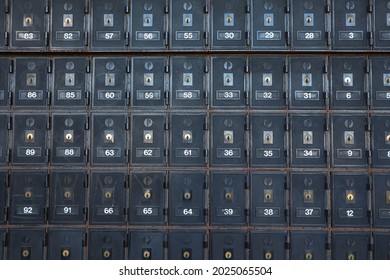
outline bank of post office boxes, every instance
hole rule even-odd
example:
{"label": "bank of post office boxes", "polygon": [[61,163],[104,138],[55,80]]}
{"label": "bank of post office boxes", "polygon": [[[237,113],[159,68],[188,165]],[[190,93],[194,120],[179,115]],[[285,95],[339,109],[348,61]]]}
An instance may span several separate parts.
{"label": "bank of post office boxes", "polygon": [[328,239],[327,232],[315,231],[295,231],[290,234],[291,245],[290,246],[290,259],[297,260],[327,260],[327,249]]}
{"label": "bank of post office boxes", "polygon": [[167,14],[169,9],[167,0],[131,0],[131,20],[132,18],[131,27],[131,49],[154,50],[163,50],[167,44],[168,46],[168,36],[166,30]]}
{"label": "bank of post office boxes", "polygon": [[168,234],[168,259],[173,260],[204,260],[204,248],[206,244],[205,239],[205,232],[198,230],[170,230]]}
{"label": "bank of post office boxes", "polygon": [[167,85],[168,80],[167,75],[167,62],[165,58],[161,57],[137,57],[132,59],[132,80],[131,105],[133,109],[165,109],[166,105]]}
{"label": "bank of post office boxes", "polygon": [[266,173],[252,172],[251,175],[250,188],[251,192],[250,199],[250,209],[251,225],[260,225],[264,226],[270,224],[279,226],[286,225],[287,221],[287,199],[286,195],[287,183],[286,173]]}
{"label": "bank of post office boxes", "polygon": [[[390,59],[387,57],[370,57],[370,94],[371,108],[375,110],[386,110],[390,105]],[[390,12],[389,14],[389,20],[390,18]]]}
{"label": "bank of post office boxes", "polygon": [[333,8],[332,12],[333,40],[333,49],[368,49],[370,41],[369,38],[370,34],[368,31],[368,20],[369,2],[365,0],[358,0],[354,1],[344,0],[336,0],[332,1]]}
{"label": "bank of post office boxes", "polygon": [[108,58],[94,58],[94,64],[92,90],[92,105],[94,109],[99,108],[115,107],[116,108],[125,108],[127,105],[127,88],[129,83],[127,74],[129,63],[126,57],[112,57]]}
{"label": "bank of post office boxes", "polygon": [[254,230],[250,232],[250,260],[286,260],[286,250],[287,236],[287,232],[279,231],[266,231]]}
{"label": "bank of post office boxes", "polygon": [[94,50],[124,50],[128,42],[128,29],[127,31],[128,19],[127,14],[129,9],[128,5],[128,1],[124,0],[117,1],[109,0],[103,3],[94,1],[91,1],[91,48]]}
{"label": "bank of post office boxes", "polygon": [[334,114],[332,117],[332,122],[331,126],[332,134],[331,142],[332,148],[332,162],[333,166],[360,166],[362,167],[367,166],[368,161],[367,152],[367,135],[366,137],[367,124],[366,115],[338,115]]}
{"label": "bank of post office boxes", "polygon": [[270,56],[258,57],[251,56],[249,60],[250,64],[250,104],[252,108],[259,109],[284,109],[286,104],[285,71],[288,69],[284,57],[274,57]]}
{"label": "bank of post office boxes", "polygon": [[166,244],[166,235],[164,231],[158,231],[151,230],[147,231],[132,231],[129,233],[128,242],[129,249],[128,250],[128,260],[161,260],[165,259],[165,255],[164,248]]}
{"label": "bank of post office boxes", "polygon": [[372,29],[373,27],[374,47],[376,49],[389,49],[390,33],[390,5],[388,2],[379,0],[374,0],[374,6],[372,18],[373,24]]}
{"label": "bank of post office boxes", "polygon": [[204,225],[205,223],[206,210],[205,205],[205,190],[207,186],[206,175],[205,173],[176,172],[171,172],[169,178],[169,225]]}
{"label": "bank of post office boxes", "polygon": [[117,230],[97,230],[93,229],[89,231],[88,259],[93,260],[123,260],[125,256],[126,232]]}
{"label": "bank of post office boxes", "polygon": [[212,2],[211,7],[211,49],[247,49],[247,40],[248,33],[246,32],[247,16],[247,1],[237,0],[217,0]]}
{"label": "bank of post office boxes", "polygon": [[83,260],[83,252],[85,240],[85,232],[81,229],[69,229],[65,228],[63,229],[50,229],[48,232],[48,245],[47,256],[49,260]]}
{"label": "bank of post office boxes", "polygon": [[307,1],[293,0],[290,2],[291,8],[291,43],[293,49],[326,49],[329,41],[330,43],[329,33],[327,29],[328,23],[328,14],[330,11],[330,7],[327,0],[315,0]]}
{"label": "bank of post office boxes", "polygon": [[36,108],[45,109],[48,103],[48,68],[49,63],[47,59],[41,58],[16,58],[14,66],[15,78],[15,82],[13,104],[14,107]]}
{"label": "bank of post office boxes", "polygon": [[86,115],[78,114],[60,114],[56,113],[52,115],[52,136],[51,163],[60,165],[75,164],[81,164],[85,163],[87,154],[87,135],[88,123]]}
{"label": "bank of post office boxes", "polygon": [[252,114],[251,117],[250,129],[251,143],[251,164],[254,166],[262,166],[266,167],[277,166],[285,166],[286,164],[287,149],[286,122],[286,115],[258,115]]}
{"label": "bank of post office boxes", "polygon": [[124,166],[128,160],[127,138],[128,122],[127,114],[92,114],[92,127],[93,131],[91,135],[92,159],[92,164],[97,165],[108,164]]}
{"label": "bank of post office boxes", "polygon": [[251,40],[252,49],[286,49],[287,45],[287,0],[274,0],[265,2],[260,0],[253,0],[251,3],[251,22],[250,20],[252,41]]}
{"label": "bank of post office boxes", "polygon": [[166,207],[165,206],[165,198],[166,174],[162,172],[146,172],[142,173],[138,172],[132,172],[130,176],[130,190],[129,213],[129,222],[133,225],[161,225],[165,224]]}
{"label": "bank of post office boxes", "polygon": [[210,175],[210,196],[209,200],[210,206],[210,224],[215,225],[245,225],[247,222],[247,208],[246,210],[247,193],[246,189],[247,185],[247,174],[242,172],[226,173],[215,172]]}
{"label": "bank of post office boxes", "polygon": [[10,121],[9,116],[4,114],[0,114],[0,133],[2,136],[0,139],[0,165],[3,165],[7,163],[9,158],[8,155],[8,141],[9,141],[8,137],[9,119]]}
{"label": "bank of post office boxes", "polygon": [[44,259],[45,234],[45,230],[28,228],[26,229],[10,229],[8,233],[7,246],[7,259],[12,260],[40,260]]}
{"label": "bank of post office boxes", "polygon": [[332,225],[335,227],[369,227],[371,220],[371,212],[369,200],[370,196],[369,185],[369,179],[366,173],[362,172],[361,174],[353,174],[333,173],[332,176]]}
{"label": "bank of post office boxes", "polygon": [[79,1],[75,0],[67,1],[57,1],[53,0],[51,3],[50,26],[50,40],[52,49],[83,49],[87,45],[86,18],[87,7],[85,1]]}
{"label": "bank of post office boxes", "polygon": [[87,185],[85,172],[81,171],[59,170],[53,170],[50,175],[50,189],[49,212],[49,221],[53,224],[81,224],[85,222],[87,210],[86,205],[86,189]]}
{"label": "bank of post office boxes", "polygon": [[317,114],[305,115],[292,114],[290,117],[290,145],[291,143],[290,157],[292,166],[323,167],[328,163],[328,149],[329,149],[327,140],[328,124],[327,118],[324,114],[318,115]]}
{"label": "bank of post office boxes", "polygon": [[222,230],[218,231],[211,231],[210,236],[210,259],[215,260],[246,260],[247,233],[245,231],[233,230],[230,231],[226,230]]}
{"label": "bank of post office boxes", "polygon": [[134,113],[132,116],[132,123],[131,128],[132,132],[131,147],[131,163],[134,165],[164,165],[166,161],[166,147],[165,130],[167,126],[166,116],[162,114],[138,114]]}
{"label": "bank of post office boxes", "polygon": [[333,57],[330,59],[331,67],[331,77],[330,81],[331,95],[330,105],[331,109],[367,109],[367,76],[368,64],[365,57]]}
{"label": "bank of post office boxes", "polygon": [[85,107],[89,102],[89,92],[87,89],[87,71],[89,71],[89,64],[86,58],[54,58],[53,62],[54,68],[54,72],[52,81],[53,88],[51,104],[54,108],[80,109]]}
{"label": "bank of post office boxes", "polygon": [[390,176],[386,174],[382,173],[374,173],[373,176],[373,226],[375,227],[386,228],[390,227]]}
{"label": "bank of post office boxes", "polygon": [[0,109],[5,109],[9,106],[10,98],[9,75],[10,65],[10,61],[7,59],[2,58],[1,60],[0,58],[0,74],[2,78],[0,81]]}
{"label": "bank of post office boxes", "polygon": [[246,165],[247,159],[246,129],[247,123],[247,119],[245,115],[241,114],[211,114],[211,160],[210,164],[213,166],[242,166]]}
{"label": "bank of post office boxes", "polygon": [[373,234],[374,242],[374,251],[373,255],[375,260],[389,260],[390,258],[390,234],[386,233],[379,233],[379,232]]}
{"label": "bank of post office boxes", "polygon": [[[7,188],[6,190],[7,185],[8,181],[7,183],[8,174],[6,172],[2,171],[0,173],[0,224],[2,224],[5,222],[5,218],[7,198]],[[0,254],[0,258],[1,260],[1,256]]]}
{"label": "bank of post office boxes", "polygon": [[211,107],[216,108],[230,108],[234,107],[243,109],[247,103],[248,100],[246,88],[247,81],[246,80],[246,73],[247,63],[245,57],[212,57],[212,80]]}
{"label": "bank of post office boxes", "polygon": [[304,173],[292,172],[291,177],[290,208],[291,212],[290,217],[290,224],[294,226],[326,226],[328,215],[328,199],[327,184],[328,186],[327,178],[325,173]]}
{"label": "bank of post office boxes", "polygon": [[290,104],[290,108],[295,109],[304,109],[308,108],[313,109],[325,109],[327,98],[328,98],[327,87],[325,72],[327,68],[325,58],[321,57],[290,57],[289,62],[289,70]]}
{"label": "bank of post office boxes", "polygon": [[45,32],[46,14],[48,11],[47,1],[43,0],[34,0],[28,1],[20,0],[16,0],[9,3],[11,6],[11,21],[10,25],[11,29],[10,33],[10,37],[11,48],[23,49],[44,49],[47,43],[47,38],[48,34]]}
{"label": "bank of post office boxes", "polygon": [[207,59],[202,57],[188,57],[177,56],[171,57],[170,64],[170,105],[171,109],[191,108],[196,109],[203,109],[208,102],[208,78],[207,80],[209,69]]}
{"label": "bank of post office boxes", "polygon": [[386,167],[390,166],[390,118],[386,115],[379,115],[373,114],[370,119],[371,123],[371,158],[373,167]]}
{"label": "bank of post office boxes", "polygon": [[179,49],[204,49],[206,45],[208,45],[209,34],[206,30],[206,18],[208,15],[208,8],[206,0],[198,1],[172,0],[170,3],[170,48],[174,50]]}
{"label": "bank of post office boxes", "polygon": [[13,133],[13,139],[12,162],[15,164],[31,164],[35,165],[39,164],[43,164],[47,162],[47,157],[48,153],[47,146],[47,129],[49,126],[47,114],[14,114],[12,119]]}
{"label": "bank of post office boxes", "polygon": [[124,224],[126,220],[126,206],[127,189],[126,180],[127,174],[123,172],[98,172],[94,171],[91,175],[89,203],[90,223],[93,224]]}
{"label": "bank of post office boxes", "polygon": [[207,128],[206,118],[205,114],[188,114],[171,113],[170,130],[170,164],[173,166],[201,166],[205,164],[206,158],[205,140],[206,140],[205,128]]}
{"label": "bank of post office boxes", "polygon": [[369,258],[370,237],[370,233],[361,232],[363,233],[357,232],[334,232],[332,235],[332,259],[337,260],[368,260]]}
{"label": "bank of post office boxes", "polygon": [[9,222],[13,224],[41,224],[45,222],[46,216],[46,203],[47,173],[41,172],[14,171],[11,172],[10,191],[10,205]]}

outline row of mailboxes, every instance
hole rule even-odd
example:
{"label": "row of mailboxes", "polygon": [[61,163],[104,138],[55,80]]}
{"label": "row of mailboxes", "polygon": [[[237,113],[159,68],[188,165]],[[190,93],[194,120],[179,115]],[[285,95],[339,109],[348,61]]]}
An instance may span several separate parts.
{"label": "row of mailboxes", "polygon": [[109,172],[96,171],[88,172],[72,170],[24,171],[0,172],[0,221],[12,224],[43,224],[47,221],[51,224],[83,224],[87,221],[91,224],[145,225],[202,226],[243,226],[248,225],[261,227],[278,226],[301,226],[324,227],[329,224],[336,228],[365,228],[371,226],[378,228],[390,228],[390,175],[385,173],[374,173],[369,175],[365,172],[357,173],[333,172],[329,174],[322,172],[267,172],[253,171],[249,173],[239,171],[233,172],[212,171],[208,174],[201,171],[174,171],[167,173],[163,171],[133,171],[129,173],[116,170]]}
{"label": "row of mailboxes", "polygon": [[[362,260],[373,259],[388,260],[390,255],[389,243],[390,237],[389,233],[347,232],[333,232],[329,234],[325,231],[267,231],[253,230],[249,232],[237,230],[212,230],[208,233],[201,230],[153,230],[149,231],[141,230],[125,230],[89,229],[87,234],[84,230],[75,228],[66,228],[64,229],[50,229],[46,232],[42,229],[9,229],[7,236],[0,228],[0,237],[6,237],[5,247],[0,246],[0,259],[21,260],[45,259],[70,260],[92,259],[97,260],[120,260],[124,259],[141,260],[161,260],[165,259],[184,260],[200,260],[204,259],[225,260],[242,260],[246,259],[259,260],[281,260],[285,259],[304,260],[323,260],[327,259],[350,260]],[[272,267],[265,266],[263,271],[258,271],[259,275],[268,275]],[[123,275],[130,273],[123,270]]]}
{"label": "row of mailboxes", "polygon": [[103,3],[94,1],[60,0],[14,0],[10,1],[2,0],[0,4],[0,31],[6,35],[0,37],[0,46],[12,49],[42,49],[49,48],[55,50],[85,49],[98,50],[192,50],[226,50],[230,49],[253,50],[286,49],[290,47],[294,50],[307,49],[325,50],[330,48],[338,50],[347,49],[390,49],[390,3],[384,0],[312,0],[308,1],[296,0],[209,0],[194,1],[189,0],[108,0]]}
{"label": "row of mailboxes", "polygon": [[2,78],[0,82],[0,109],[10,106],[22,109],[44,109],[50,106],[55,109],[82,109],[89,106],[93,109],[102,109],[106,108],[125,109],[130,107],[135,110],[151,109],[156,110],[189,108],[198,109],[214,108],[219,109],[244,109],[248,107],[255,109],[331,109],[362,110],[367,109],[384,110],[390,106],[390,57],[372,56],[368,58],[364,56],[290,56],[234,56],[154,57],[137,56],[133,57],[80,57],[30,58],[0,59],[0,70]]}
{"label": "row of mailboxes", "polygon": [[0,166],[9,163],[16,165],[43,165],[49,162],[53,165],[81,165],[90,164],[94,166],[167,166],[187,166],[200,167],[211,166],[254,167],[270,168],[297,167],[369,167],[379,168],[390,166],[390,117],[386,114],[373,114],[369,116],[362,114],[349,115],[345,114],[275,114],[211,113],[209,117],[206,113],[172,113],[168,114],[144,113],[123,114],[113,113],[72,114],[62,113],[45,114],[41,113],[13,113],[12,116],[0,113],[0,130],[2,136],[0,140]]}

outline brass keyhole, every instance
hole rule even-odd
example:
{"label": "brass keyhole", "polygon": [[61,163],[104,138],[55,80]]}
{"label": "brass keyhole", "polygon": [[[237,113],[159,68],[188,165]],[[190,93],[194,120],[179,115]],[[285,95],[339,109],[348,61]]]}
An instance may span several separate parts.
{"label": "brass keyhole", "polygon": [[26,192],[25,192],[24,196],[25,194],[25,198],[31,198],[32,196],[32,192],[28,191]]}
{"label": "brass keyhole", "polygon": [[386,135],[386,141],[389,142],[390,142],[390,134],[388,135]]}
{"label": "brass keyhole", "polygon": [[312,23],[312,18],[310,17],[306,17],[306,23],[310,23],[308,24]]}
{"label": "brass keyhole", "polygon": [[225,199],[230,200],[232,200],[233,196],[233,193],[229,192],[228,191],[225,195]]}
{"label": "brass keyhole", "polygon": [[268,83],[266,84],[270,83],[271,79],[270,77],[265,77],[264,79],[265,83]]}
{"label": "brass keyhole", "polygon": [[347,196],[347,198],[349,201],[353,201],[354,199],[354,195],[351,193],[350,192]]}
{"label": "brass keyhole", "polygon": [[313,257],[312,253],[308,252],[307,254],[306,252],[305,259],[308,260],[312,260],[313,258]]}
{"label": "brass keyhole", "polygon": [[109,18],[107,18],[106,21],[107,24],[111,24],[111,19]]}
{"label": "brass keyhole", "polygon": [[34,139],[34,134],[32,133],[28,133],[26,137],[28,141],[29,140],[30,141]]}
{"label": "brass keyhole", "polygon": [[191,255],[190,252],[186,251],[184,252],[183,253],[183,258],[185,259],[189,259]]}
{"label": "brass keyhole", "polygon": [[349,255],[348,253],[347,259],[350,260],[355,260],[356,259],[354,254],[350,253]]}
{"label": "brass keyhole", "polygon": [[271,141],[272,137],[271,139],[271,135],[267,134],[265,137],[265,138],[267,142]]}
{"label": "brass keyhole", "polygon": [[390,77],[386,77],[386,83],[389,84],[390,84]]}
{"label": "brass keyhole", "polygon": [[151,83],[152,82],[152,78],[151,77],[147,77],[146,80],[147,83]]}
{"label": "brass keyhole", "polygon": [[72,83],[73,79],[70,77],[68,77],[68,83]]}
{"label": "brass keyhole", "polygon": [[29,250],[26,249],[22,251],[22,256],[26,258],[27,257],[28,257],[30,253]]}
{"label": "brass keyhole", "polygon": [[145,23],[149,24],[151,21],[152,20],[148,17],[146,18],[145,19]]}
{"label": "brass keyhole", "polygon": [[143,252],[143,256],[145,259],[149,259],[151,255],[150,251],[147,251],[147,250]]}
{"label": "brass keyhole", "polygon": [[309,134],[305,136],[305,138],[306,142],[310,142],[311,140],[311,136]]}
{"label": "brass keyhole", "polygon": [[145,134],[145,139],[147,140],[151,140],[152,137],[151,134]]}
{"label": "brass keyhole", "polygon": [[110,251],[107,250],[103,252],[103,257],[105,258],[109,258],[111,255]]}
{"label": "brass keyhole", "polygon": [[347,135],[346,140],[347,138],[347,142],[352,142],[353,138],[352,135]]}
{"label": "brass keyhole", "polygon": [[272,259],[272,253],[270,252],[265,253],[265,257],[264,255],[265,259],[270,260]]}
{"label": "brass keyhole", "polygon": [[106,136],[106,140],[112,142],[113,139],[113,135],[111,134],[107,134]]}
{"label": "brass keyhole", "polygon": [[69,133],[65,135],[65,139],[69,141],[72,140],[73,137],[72,134]]}
{"label": "brass keyhole", "polygon": [[68,257],[70,255],[70,251],[66,249],[65,248],[62,252],[62,256],[64,257]]}
{"label": "brass keyhole", "polygon": [[232,21],[232,17],[226,17],[226,21],[227,23],[231,23]]}
{"label": "brass keyhole", "polygon": [[311,193],[307,193],[305,196],[306,200],[311,200],[312,198],[312,194]]}
{"label": "brass keyhole", "polygon": [[70,191],[66,191],[64,194],[64,197],[67,198],[71,198],[72,194]]}
{"label": "brass keyhole", "polygon": [[272,22],[272,18],[271,17],[267,17],[266,20],[267,23],[271,23]]}
{"label": "brass keyhole", "polygon": [[184,139],[188,141],[191,140],[191,135],[189,134],[185,134],[184,137]]}
{"label": "brass keyhole", "polygon": [[231,76],[230,78],[229,76],[225,78],[226,83],[231,83]]}
{"label": "brass keyhole", "polygon": [[267,200],[271,200],[272,196],[272,195],[268,193],[266,194],[265,195],[265,199]]}
{"label": "brass keyhole", "polygon": [[232,135],[230,134],[226,134],[225,138],[227,141],[231,141],[232,139]]}
{"label": "brass keyhole", "polygon": [[28,26],[29,25],[32,23],[32,18],[28,17],[26,19],[25,17],[25,22]]}
{"label": "brass keyhole", "polygon": [[230,251],[226,251],[228,252],[225,252],[224,257],[225,255],[225,259],[231,259],[233,255],[232,254]]}
{"label": "brass keyhole", "polygon": [[354,21],[353,17],[349,17],[348,20],[349,23],[352,23]]}
{"label": "brass keyhole", "polygon": [[70,24],[71,23],[71,19],[70,18],[66,18],[65,21],[66,24]]}
{"label": "brass keyhole", "polygon": [[306,77],[304,79],[304,83],[309,84],[310,82],[310,78]]}
{"label": "brass keyhole", "polygon": [[187,200],[191,199],[191,193],[189,192],[185,192],[184,194],[184,198]]}
{"label": "brass keyhole", "polygon": [[346,84],[350,84],[351,82],[351,78],[350,77],[346,77],[344,80],[345,85]]}
{"label": "brass keyhole", "polygon": [[191,22],[191,18],[190,17],[186,17],[185,19],[185,23],[189,24]]}
{"label": "brass keyhole", "polygon": [[185,76],[185,82],[187,83],[191,82],[191,78],[187,76],[186,78]]}
{"label": "brass keyhole", "polygon": [[28,82],[29,80],[29,84],[33,84],[34,80],[33,78],[29,78]]}
{"label": "brass keyhole", "polygon": [[112,193],[110,192],[105,192],[104,195],[105,198],[108,199],[112,197]]}
{"label": "brass keyhole", "polygon": [[146,199],[150,199],[151,197],[151,192],[148,190],[147,189],[144,193],[144,198]]}

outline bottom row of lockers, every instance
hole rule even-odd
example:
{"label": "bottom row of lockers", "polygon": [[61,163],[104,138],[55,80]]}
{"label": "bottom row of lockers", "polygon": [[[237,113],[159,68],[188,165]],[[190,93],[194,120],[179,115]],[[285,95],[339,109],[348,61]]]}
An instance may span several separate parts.
{"label": "bottom row of lockers", "polygon": [[3,245],[0,249],[1,259],[70,259],[74,260],[87,259],[107,259],[118,260],[125,259],[152,260],[173,259],[177,260],[196,259],[236,260],[251,259],[303,259],[307,260],[326,259],[356,260],[375,259],[390,259],[390,232],[385,233],[353,232],[334,232],[330,234],[326,231],[274,231],[212,230],[208,233],[201,230],[192,230],[148,231],[144,230],[127,232],[123,230],[90,229],[88,234],[82,229],[50,229],[47,233],[42,229],[25,229],[10,229],[7,234],[2,233]]}

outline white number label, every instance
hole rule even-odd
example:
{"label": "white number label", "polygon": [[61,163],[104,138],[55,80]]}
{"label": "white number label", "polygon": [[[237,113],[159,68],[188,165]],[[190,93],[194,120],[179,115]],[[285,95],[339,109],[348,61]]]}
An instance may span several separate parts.
{"label": "white number label", "polygon": [[105,98],[108,99],[113,99],[115,97],[115,93],[113,92],[106,92],[105,94]]}
{"label": "white number label", "polygon": [[271,216],[275,213],[273,213],[273,209],[264,209],[264,215],[267,216]]}
{"label": "white number label", "polygon": [[193,214],[193,210],[191,209],[183,209],[183,214],[186,215],[192,215]]}
{"label": "white number label", "polygon": [[304,155],[305,157],[312,156],[313,156],[313,151],[311,150],[304,150]]}
{"label": "white number label", "polygon": [[224,156],[233,156],[233,150],[224,150]]}
{"label": "white number label", "polygon": [[353,217],[354,215],[354,211],[352,210],[347,210],[346,212],[348,217]]}
{"label": "white number label", "polygon": [[354,37],[354,33],[352,32],[351,31],[348,35],[349,39],[353,39]]}
{"label": "white number label", "polygon": [[30,92],[30,90],[27,94],[27,98],[37,98],[37,93],[35,92]]}
{"label": "white number label", "polygon": [[390,158],[390,151],[388,151],[387,156],[388,157]]}
{"label": "white number label", "polygon": [[352,97],[351,93],[349,91],[347,94],[346,92],[346,97],[347,99],[351,99]]}
{"label": "white number label", "polygon": [[28,40],[33,39],[34,39],[34,34],[32,33],[24,33],[23,36],[24,39],[30,39]]}
{"label": "white number label", "polygon": [[109,208],[104,208],[103,212],[105,213],[103,214],[110,215],[114,213],[114,209],[111,207]]}
{"label": "white number label", "polygon": [[184,39],[192,39],[193,37],[193,33],[191,32],[185,32],[184,35]]}
{"label": "white number label", "polygon": [[152,214],[153,212],[152,208],[143,208],[143,214],[148,215]]}
{"label": "white number label", "polygon": [[234,33],[232,32],[225,32],[224,35],[225,39],[233,39],[234,37]]}
{"label": "white number label", "polygon": [[63,213],[66,214],[71,214],[72,212],[72,208],[70,207],[64,207],[63,209]]}
{"label": "white number label", "polygon": [[25,153],[27,156],[31,156],[35,155],[35,149],[26,149]]}
{"label": "white number label", "polygon": [[153,34],[151,33],[144,33],[144,38],[145,40],[149,40],[153,39]]}
{"label": "white number label", "polygon": [[143,154],[144,152],[144,156],[152,156],[152,152],[153,154],[152,150],[144,150]]}
{"label": "white number label", "polygon": [[313,209],[305,209],[305,215],[307,216],[311,216],[313,213]]}
{"label": "white number label", "polygon": [[263,94],[263,98],[268,99],[272,99],[272,93],[270,92],[264,92]]}
{"label": "white number label", "polygon": [[105,33],[105,39],[107,39],[108,40],[113,38],[114,33]]}
{"label": "white number label", "polygon": [[73,38],[73,33],[64,33],[64,39],[67,40],[72,40]]}
{"label": "white number label", "polygon": [[145,99],[153,99],[154,97],[154,92],[145,92]]}
{"label": "white number label", "polygon": [[274,38],[274,32],[265,32],[265,37],[266,39],[270,39]]}
{"label": "white number label", "polygon": [[67,156],[73,156],[74,154],[74,149],[65,149],[64,154]]}
{"label": "white number label", "polygon": [[183,98],[187,99],[191,99],[193,97],[193,93],[191,92],[184,92],[183,94]]}
{"label": "white number label", "polygon": [[353,154],[352,150],[348,150],[347,154],[349,158],[350,157],[353,155]]}
{"label": "white number label", "polygon": [[273,155],[273,151],[271,150],[265,150],[264,153],[264,157],[272,157]]}
{"label": "white number label", "polygon": [[233,92],[224,92],[224,98],[226,98],[230,99],[234,97]]}
{"label": "white number label", "polygon": [[26,214],[33,214],[33,208],[31,207],[24,207],[23,209],[23,213]]}
{"label": "white number label", "polygon": [[183,153],[184,153],[185,156],[191,156],[192,155],[192,151],[188,149],[185,149]]}
{"label": "white number label", "polygon": [[309,33],[305,33],[305,39],[314,39],[314,33],[308,32]]}
{"label": "white number label", "polygon": [[229,216],[233,215],[233,211],[234,213],[233,209],[222,209],[223,216],[224,215]]}
{"label": "white number label", "polygon": [[115,155],[115,151],[113,150],[105,150],[105,155],[108,156],[114,156]]}
{"label": "white number label", "polygon": [[65,96],[67,99],[72,99],[76,97],[75,92],[67,92],[66,91]]}

